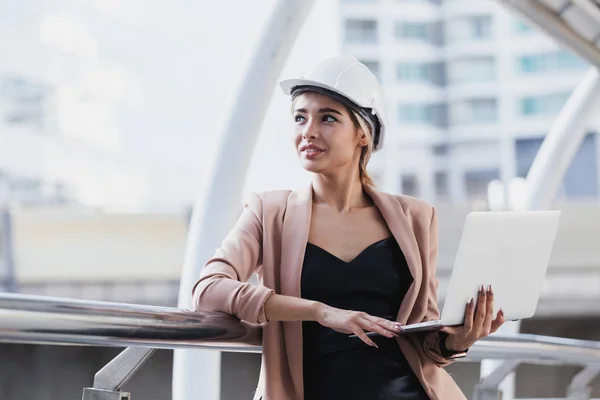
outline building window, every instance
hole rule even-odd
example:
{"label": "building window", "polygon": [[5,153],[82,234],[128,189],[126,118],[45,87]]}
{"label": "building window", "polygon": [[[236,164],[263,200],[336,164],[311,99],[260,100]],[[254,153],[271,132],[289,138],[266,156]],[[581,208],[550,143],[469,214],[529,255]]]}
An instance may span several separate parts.
{"label": "building window", "polygon": [[[597,143],[597,134],[589,133],[582,142],[565,174],[559,194],[564,196],[573,198],[592,197],[597,197],[599,193],[598,182],[598,166]],[[543,141],[543,137],[537,138],[517,139],[515,143],[517,174],[521,177],[526,177]]]}
{"label": "building window", "polygon": [[497,121],[497,100],[494,98],[481,98],[479,99],[471,99],[452,104],[451,109],[451,116],[452,124],[457,125],[465,125],[472,124],[489,123]]}
{"label": "building window", "polygon": [[395,35],[397,39],[423,41],[431,44],[438,45],[443,44],[443,26],[441,22],[435,22],[431,23],[427,22],[396,22],[395,27]]}
{"label": "building window", "polygon": [[465,17],[457,18],[451,21],[450,22],[448,28],[448,36],[451,41],[476,40],[487,40],[492,38],[492,16],[471,16],[469,17]]}
{"label": "building window", "polygon": [[400,121],[408,123],[423,122],[428,122],[428,114],[427,110],[429,105],[413,104],[404,104],[400,105],[399,112]]}
{"label": "building window", "polygon": [[430,39],[428,25],[427,23],[405,22],[401,22],[396,24],[396,37],[400,38],[409,39],[420,39],[428,41]]}
{"label": "building window", "polygon": [[353,19],[345,21],[345,39],[347,43],[364,44],[370,44],[377,43],[378,30],[377,21],[375,20],[362,20]]}
{"label": "building window", "polygon": [[439,156],[443,156],[447,155],[448,151],[448,145],[446,144],[438,144],[440,145],[435,145],[432,147],[432,151],[434,155]]}
{"label": "building window", "polygon": [[494,168],[495,169],[490,169],[467,171],[464,176],[467,197],[471,199],[487,199],[489,182],[493,180],[499,179],[500,175],[499,170]]}
{"label": "building window", "polygon": [[377,61],[372,61],[362,60],[361,62],[366,66],[367,66],[372,73],[379,79],[380,79],[380,63]]}
{"label": "building window", "polygon": [[448,173],[444,171],[437,171],[434,176],[435,186],[435,191],[437,199],[447,199],[449,196],[449,192]]}
{"label": "building window", "polygon": [[430,69],[428,64],[416,63],[398,63],[396,69],[396,73],[398,80],[405,81],[413,82],[428,81],[430,80]]}
{"label": "building window", "polygon": [[546,73],[562,71],[577,70],[581,70],[587,68],[589,64],[569,51],[561,50],[555,52],[530,55],[523,55],[518,58],[518,67],[520,72],[525,74],[534,73]]}
{"label": "building window", "polygon": [[484,82],[494,80],[496,76],[496,67],[495,58],[491,56],[486,56],[484,57],[472,57],[464,58],[453,61],[448,64],[448,75],[449,81],[454,83],[469,82]]}
{"label": "building window", "polygon": [[431,125],[442,128],[447,126],[447,108],[445,104],[401,104],[399,107],[399,119],[401,123],[410,124],[424,124]]}
{"label": "building window", "polygon": [[419,189],[418,184],[418,177],[414,174],[403,174],[401,180],[402,178],[402,194],[410,196],[418,196]]}
{"label": "building window", "polygon": [[49,100],[50,91],[43,86],[18,77],[9,77],[0,80],[0,109],[1,117],[7,125],[26,126],[41,130],[44,124]]}
{"label": "building window", "polygon": [[441,86],[445,85],[446,81],[445,72],[445,67],[443,63],[398,63],[396,66],[396,76],[399,81],[410,82],[426,82]]}
{"label": "building window", "polygon": [[526,116],[552,116],[557,114],[562,108],[570,96],[570,93],[557,93],[553,94],[536,96],[529,96],[525,97],[520,100],[520,114]]}
{"label": "building window", "polygon": [[10,173],[6,171],[0,170],[0,187],[4,186],[9,190],[12,200],[19,204],[64,204],[72,201],[72,195],[66,186],[59,182],[49,182]]}
{"label": "building window", "polygon": [[477,17],[470,18],[471,32],[473,37],[477,39],[488,39],[492,37],[492,18],[488,16],[481,16]]}

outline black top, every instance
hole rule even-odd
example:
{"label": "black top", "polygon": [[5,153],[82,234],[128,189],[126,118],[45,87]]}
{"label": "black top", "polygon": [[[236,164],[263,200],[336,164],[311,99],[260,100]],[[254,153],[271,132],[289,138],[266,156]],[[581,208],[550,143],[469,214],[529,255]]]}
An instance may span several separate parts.
{"label": "black top", "polygon": [[[315,322],[303,322],[304,375],[305,400],[335,399],[356,400],[424,400],[428,398],[406,361],[395,340],[379,336],[373,338],[379,349],[367,345],[358,338],[352,338],[347,334],[338,333]],[[404,255],[393,237],[376,242],[369,246],[350,262],[346,262],[314,244],[307,244],[302,273],[301,284],[302,297],[324,303],[337,308],[360,311],[394,321],[401,303],[412,281]]]}

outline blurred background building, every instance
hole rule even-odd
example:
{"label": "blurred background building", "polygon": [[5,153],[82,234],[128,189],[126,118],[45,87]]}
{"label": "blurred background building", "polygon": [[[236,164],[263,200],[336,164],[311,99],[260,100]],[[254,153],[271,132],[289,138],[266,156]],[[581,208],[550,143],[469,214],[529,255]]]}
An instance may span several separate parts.
{"label": "blurred background building", "polygon": [[[0,248],[0,284],[23,293],[175,306],[191,206],[210,172],[222,110],[233,91],[258,30],[274,1],[169,2],[149,5],[143,2],[42,0],[30,2],[0,2],[0,207],[3,211]],[[465,215],[471,210],[489,208],[489,182],[500,181],[518,198],[516,178],[525,176],[556,115],[590,66],[493,0],[320,0],[312,13],[287,63],[284,75],[300,74],[326,56],[342,52],[356,55],[372,69],[384,85],[390,126],[386,147],[371,160],[370,168],[381,190],[421,197],[437,205],[440,217],[440,303],[444,294]],[[553,206],[565,211],[537,316],[522,323],[522,332],[600,340],[600,209],[598,205],[600,105]],[[117,350],[100,348],[0,345],[4,356],[0,362],[0,399],[74,399]],[[251,191],[304,186],[307,176],[298,168],[291,142],[288,99],[276,90],[257,145],[246,188]],[[560,397],[577,368],[524,365],[516,376],[518,397]],[[258,354],[222,354],[222,400],[249,398],[258,377]],[[170,398],[172,353],[160,350],[129,385],[136,398],[158,399]],[[449,369],[468,395],[479,378],[479,365],[457,362]],[[596,385],[594,395],[600,398],[600,386]]]}
{"label": "blurred background building", "polygon": [[[574,88],[580,81],[589,66],[586,62],[558,45],[544,33],[530,26],[497,1],[477,0],[417,0],[395,1],[373,0],[342,0],[343,50],[360,58],[378,75],[386,91],[390,124],[395,132],[385,150],[387,157],[374,157],[372,168],[385,190],[413,195],[433,201],[449,201],[460,203],[487,198],[488,182],[499,179],[506,182],[526,175],[545,135]],[[600,126],[600,120],[589,125],[589,133],[566,176],[559,198],[597,198],[599,185],[597,132]]]}

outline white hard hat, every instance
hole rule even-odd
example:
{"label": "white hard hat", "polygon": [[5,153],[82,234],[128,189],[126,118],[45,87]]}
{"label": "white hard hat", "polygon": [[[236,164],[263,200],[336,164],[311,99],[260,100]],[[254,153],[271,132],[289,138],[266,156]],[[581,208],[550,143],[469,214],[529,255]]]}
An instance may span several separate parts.
{"label": "white hard hat", "polygon": [[280,85],[286,95],[292,95],[298,91],[314,91],[326,94],[357,112],[371,125],[372,131],[374,152],[382,148],[385,131],[384,101],[380,84],[374,74],[363,64],[353,57],[349,56],[339,56],[326,59],[313,70],[300,78],[283,80]]}

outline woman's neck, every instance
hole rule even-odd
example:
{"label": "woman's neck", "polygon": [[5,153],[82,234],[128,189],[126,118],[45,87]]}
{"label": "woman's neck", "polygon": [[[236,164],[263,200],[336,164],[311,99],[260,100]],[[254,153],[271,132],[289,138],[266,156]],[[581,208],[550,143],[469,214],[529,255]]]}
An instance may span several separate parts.
{"label": "woman's neck", "polygon": [[367,207],[371,204],[368,196],[364,193],[362,184],[358,175],[351,178],[336,176],[325,176],[320,174],[315,176],[312,183],[313,191],[313,202],[316,204],[326,204],[334,208],[340,212],[345,212],[349,211],[353,208]]}

